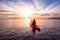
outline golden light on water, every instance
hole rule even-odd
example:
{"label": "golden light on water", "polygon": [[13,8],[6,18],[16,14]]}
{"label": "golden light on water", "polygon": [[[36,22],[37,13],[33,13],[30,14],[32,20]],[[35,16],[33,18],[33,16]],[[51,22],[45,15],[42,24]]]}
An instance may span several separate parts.
{"label": "golden light on water", "polygon": [[26,19],[25,21],[26,23],[26,27],[31,27],[29,26],[30,22],[30,19]]}
{"label": "golden light on water", "polygon": [[22,16],[22,17],[27,18],[29,18],[24,20],[26,24],[26,27],[31,27],[29,26],[30,22],[30,18],[28,17],[32,16],[33,12],[33,10],[29,8],[22,8],[20,11],[20,12]]}

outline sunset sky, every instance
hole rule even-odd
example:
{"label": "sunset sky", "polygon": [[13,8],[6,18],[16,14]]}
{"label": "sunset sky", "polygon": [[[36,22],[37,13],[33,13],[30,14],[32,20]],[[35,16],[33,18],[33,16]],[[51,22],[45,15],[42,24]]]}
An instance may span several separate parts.
{"label": "sunset sky", "polygon": [[[38,13],[37,14],[60,14],[60,0],[0,0],[0,14],[3,14],[6,12],[9,12],[6,14],[12,14],[11,12],[13,12],[13,14],[20,14],[24,14],[24,16],[26,12],[28,16],[29,15],[32,13],[34,14]],[[3,12],[4,13],[2,13],[2,12]],[[29,14],[28,15],[28,13],[29,13]],[[57,15],[55,15],[55,16],[56,16]],[[59,15],[59,16],[60,16],[60,15]]]}

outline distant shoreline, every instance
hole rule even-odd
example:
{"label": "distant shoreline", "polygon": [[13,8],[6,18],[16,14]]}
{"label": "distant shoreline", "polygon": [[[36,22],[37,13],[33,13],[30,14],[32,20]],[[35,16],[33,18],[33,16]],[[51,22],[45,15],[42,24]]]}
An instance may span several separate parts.
{"label": "distant shoreline", "polygon": [[[1,19],[30,19],[28,18],[20,18],[15,17],[11,18],[0,18]],[[60,18],[35,18],[38,19],[60,19]]]}

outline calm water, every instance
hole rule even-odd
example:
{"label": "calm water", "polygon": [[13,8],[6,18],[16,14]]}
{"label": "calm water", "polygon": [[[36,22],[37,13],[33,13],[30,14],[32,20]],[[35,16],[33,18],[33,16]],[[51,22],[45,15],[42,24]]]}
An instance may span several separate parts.
{"label": "calm water", "polygon": [[[13,26],[18,27],[28,27],[30,22],[30,19],[0,19],[0,27],[4,26],[5,27],[9,27]],[[47,27],[51,28],[49,27],[60,27],[60,20],[58,18],[57,20],[51,19],[44,19],[46,20],[40,19],[36,19],[36,22],[39,27],[43,27],[43,28]]]}
{"label": "calm water", "polygon": [[[35,32],[38,34],[34,35],[37,37],[33,38],[31,30],[30,26],[29,28],[30,19],[0,19],[0,40],[5,39],[7,40],[8,38],[8,40],[11,39],[15,40],[17,37],[18,40],[22,39],[21,40],[23,39],[24,40],[26,39],[27,40],[30,39],[30,40],[35,39],[39,39],[37,40],[43,39],[47,39],[48,38],[50,40],[51,39],[55,39],[59,40],[60,38],[60,20],[58,19],[44,19],[46,20],[40,19],[36,19],[36,21],[37,25],[41,28],[41,32]],[[54,38],[53,36],[54,34]],[[27,38],[29,39],[27,39],[26,38]]]}

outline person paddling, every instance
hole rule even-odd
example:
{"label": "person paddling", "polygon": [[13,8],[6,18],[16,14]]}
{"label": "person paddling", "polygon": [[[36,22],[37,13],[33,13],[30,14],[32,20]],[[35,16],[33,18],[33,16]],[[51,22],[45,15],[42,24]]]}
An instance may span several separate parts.
{"label": "person paddling", "polygon": [[36,20],[34,19],[32,20],[31,21],[30,26],[32,29],[33,34],[35,34],[35,30],[39,31],[40,33],[40,29],[36,24]]}

